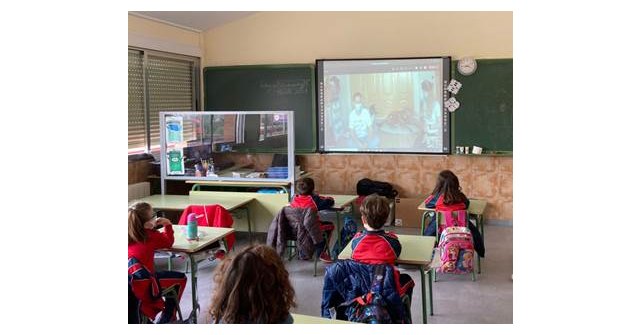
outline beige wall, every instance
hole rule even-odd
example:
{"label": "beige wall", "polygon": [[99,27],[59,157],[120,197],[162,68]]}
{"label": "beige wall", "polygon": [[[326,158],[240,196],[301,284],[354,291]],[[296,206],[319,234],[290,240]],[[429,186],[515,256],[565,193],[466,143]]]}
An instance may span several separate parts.
{"label": "beige wall", "polygon": [[203,33],[205,42],[206,55],[203,66],[224,65],[285,63],[312,63],[319,58],[442,56],[449,55],[456,59],[462,56],[471,55],[477,58],[512,58],[512,12],[262,12]]}
{"label": "beige wall", "polygon": [[162,51],[198,57],[202,57],[204,46],[204,41],[201,33],[181,28],[131,15],[128,15],[128,42],[129,46],[133,46]]}

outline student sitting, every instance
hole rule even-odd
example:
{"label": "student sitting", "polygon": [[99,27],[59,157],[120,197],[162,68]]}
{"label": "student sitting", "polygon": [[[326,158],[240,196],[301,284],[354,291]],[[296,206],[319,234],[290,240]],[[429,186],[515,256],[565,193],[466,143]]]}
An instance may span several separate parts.
{"label": "student sitting", "polygon": [[[461,190],[458,178],[451,170],[444,170],[439,173],[436,185],[432,192],[425,201],[425,208],[434,208],[438,211],[445,211],[466,210],[469,206],[470,201]],[[475,249],[481,257],[484,257],[485,250],[482,236],[475,225],[469,224],[468,226],[473,236]],[[437,233],[436,222],[436,215],[433,215],[428,226],[422,234],[435,237]]]}
{"label": "student sitting", "polygon": [[295,292],[289,280],[289,275],[281,259],[273,248],[263,245],[254,245],[246,248],[236,255],[225,259],[218,267],[214,276],[214,290],[211,305],[209,312],[215,323],[294,323],[289,308],[297,306],[294,300]]}
{"label": "student sitting", "polygon": [[[130,291],[141,303],[140,309],[145,316],[153,320],[160,311],[163,312],[158,323],[166,323],[176,320],[176,313],[181,296],[186,284],[186,278],[184,273],[173,271],[162,271],[156,272],[154,266],[154,253],[156,249],[170,248],[174,242],[174,234],[171,223],[168,219],[155,217],[154,212],[150,204],[143,202],[138,202],[128,208],[128,251],[130,284],[136,284],[131,281],[144,272],[146,277],[151,278],[161,287],[154,286],[158,292],[152,295],[152,290],[139,285],[130,286]],[[164,292],[169,290],[173,290],[177,299],[164,300],[158,296],[160,290]],[[136,310],[129,310],[130,315],[137,314]],[[156,231],[160,228],[164,228],[163,232]],[[130,308],[136,305],[130,304]]]}
{"label": "student sitting", "polygon": [[[352,241],[352,259],[361,263],[372,264],[385,264],[394,265],[401,252],[402,247],[396,235],[392,232],[387,232],[382,228],[388,217],[390,210],[388,200],[384,197],[375,194],[371,194],[364,199],[360,207],[361,217],[365,230],[356,234]],[[400,295],[408,294],[411,298],[414,282],[408,274],[399,274],[399,278],[397,284]],[[396,277],[398,272],[396,268]]]}
{"label": "student sitting", "polygon": [[[296,208],[312,208],[318,211],[331,209],[334,204],[334,199],[330,197],[323,197],[315,193],[314,192],[315,185],[313,179],[307,177],[300,180],[296,185],[297,193],[291,201],[290,206]],[[326,250],[330,244],[330,240],[334,227],[332,223],[320,221],[320,217],[318,215],[317,221],[320,225],[320,229],[325,232],[326,232],[329,237],[327,245],[320,246],[319,253],[321,250],[320,260],[329,263],[333,261]]]}

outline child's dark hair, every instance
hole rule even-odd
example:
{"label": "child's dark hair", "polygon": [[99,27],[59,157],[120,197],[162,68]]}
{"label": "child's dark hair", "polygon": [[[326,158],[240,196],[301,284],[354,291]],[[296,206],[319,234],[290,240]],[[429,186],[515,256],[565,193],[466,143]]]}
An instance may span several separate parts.
{"label": "child's dark hair", "polygon": [[144,223],[152,219],[153,214],[151,205],[145,202],[137,202],[129,207],[128,212],[128,243],[145,242],[147,237],[144,226]]}
{"label": "child's dark hair", "polygon": [[236,256],[226,258],[219,266],[214,275],[214,281],[215,287],[209,313],[216,323],[280,323],[286,319],[289,313],[289,308],[297,306],[294,300],[295,292],[289,280],[289,274],[275,249],[266,245],[252,245],[241,251]]}
{"label": "child's dark hair", "polygon": [[315,187],[314,181],[312,178],[306,177],[302,179],[296,184],[296,186],[298,194],[305,195],[309,195],[313,194]]}
{"label": "child's dark hair", "polygon": [[439,173],[437,182],[435,187],[431,194],[435,195],[439,194],[444,196],[443,203],[447,205],[464,202],[468,199],[461,191],[458,178],[452,171],[448,170],[444,170]]}
{"label": "child's dark hair", "polygon": [[368,226],[374,229],[379,229],[383,227],[388,217],[390,211],[389,204],[388,200],[384,197],[378,195],[374,193],[366,197],[363,201],[360,207],[360,212],[365,216]]}

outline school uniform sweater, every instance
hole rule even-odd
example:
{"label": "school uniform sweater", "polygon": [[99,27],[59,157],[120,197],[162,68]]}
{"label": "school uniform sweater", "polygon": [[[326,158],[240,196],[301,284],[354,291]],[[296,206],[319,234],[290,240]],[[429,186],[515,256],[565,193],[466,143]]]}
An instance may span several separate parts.
{"label": "school uniform sweater", "polygon": [[394,265],[396,260],[399,256],[402,248],[397,236],[392,232],[386,232],[382,230],[366,231],[360,232],[355,235],[352,241],[352,259],[359,262],[369,264],[387,264]]}
{"label": "school uniform sweater", "polygon": [[148,269],[152,274],[155,273],[154,264],[154,251],[158,249],[168,248],[172,246],[174,242],[174,232],[171,225],[166,225],[164,228],[164,232],[160,232],[152,229],[146,229],[147,238],[145,242],[130,243],[128,246],[128,258],[134,257]]}
{"label": "school uniform sweater", "polygon": [[324,197],[317,194],[310,195],[295,195],[291,202],[290,206],[296,208],[313,208],[317,211],[319,211],[331,209],[335,202],[333,198],[329,197]]}

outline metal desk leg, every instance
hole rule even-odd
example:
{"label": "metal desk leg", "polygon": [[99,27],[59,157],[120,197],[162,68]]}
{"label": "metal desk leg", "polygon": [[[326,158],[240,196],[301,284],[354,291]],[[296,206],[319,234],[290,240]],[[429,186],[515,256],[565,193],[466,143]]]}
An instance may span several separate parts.
{"label": "metal desk leg", "polygon": [[[425,280],[424,267],[422,264],[419,269],[420,273],[421,281],[421,289],[422,307],[423,323],[427,325],[427,312],[426,293]],[[430,280],[430,275],[429,278]]]}
{"label": "metal desk leg", "polygon": [[424,211],[423,216],[422,214],[421,227],[420,235],[424,235],[425,227],[425,220],[428,213],[427,211]]}
{"label": "metal desk leg", "polygon": [[432,280],[432,273],[433,269],[430,268],[428,272],[428,276],[429,294],[429,303],[430,307],[429,312],[430,310],[430,315],[433,316],[434,315],[433,300]]}
{"label": "metal desk leg", "polygon": [[254,241],[253,240],[252,232],[251,227],[250,215],[249,206],[245,206],[244,208],[246,212],[247,217],[247,221],[249,236],[250,242]]}
{"label": "metal desk leg", "polygon": [[197,324],[197,317],[199,313],[199,309],[200,309],[197,297],[197,274],[198,266],[192,254],[188,254],[190,266],[191,266],[191,280],[192,302],[192,310],[187,320],[190,323]]}

